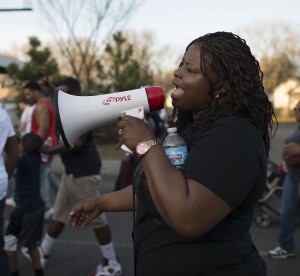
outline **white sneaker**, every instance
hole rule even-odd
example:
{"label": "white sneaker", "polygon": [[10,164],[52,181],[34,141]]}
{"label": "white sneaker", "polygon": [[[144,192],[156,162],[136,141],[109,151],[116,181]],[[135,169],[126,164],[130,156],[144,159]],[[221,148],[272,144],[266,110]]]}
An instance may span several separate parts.
{"label": "white sneaker", "polygon": [[118,276],[122,275],[122,270],[121,266],[119,262],[115,260],[109,260],[105,258],[103,260],[103,264],[99,264],[96,269],[96,272],[91,273],[91,276]]}
{"label": "white sneaker", "polygon": [[268,252],[268,256],[274,259],[286,259],[291,257],[295,257],[296,255],[294,251],[287,251],[282,248],[279,246],[278,245],[275,249],[271,250]]}
{"label": "white sneaker", "polygon": [[6,199],[6,205],[7,205],[11,207],[16,207],[16,205],[15,201],[13,197],[10,197]]}
{"label": "white sneaker", "polygon": [[[45,268],[48,260],[48,257],[45,257],[43,252],[42,251],[42,250],[39,246],[38,248],[40,256],[40,261],[42,268]],[[23,247],[22,246],[21,251],[24,257],[30,261],[30,262],[32,261],[28,251],[28,248],[27,247]]]}
{"label": "white sneaker", "polygon": [[54,210],[52,206],[51,208],[46,211],[45,210],[44,216],[44,220],[48,220],[52,217]]}

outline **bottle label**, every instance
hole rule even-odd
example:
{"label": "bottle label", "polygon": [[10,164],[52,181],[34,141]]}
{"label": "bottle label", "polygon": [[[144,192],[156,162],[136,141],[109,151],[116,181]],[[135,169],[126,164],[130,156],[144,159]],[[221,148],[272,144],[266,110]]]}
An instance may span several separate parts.
{"label": "bottle label", "polygon": [[185,162],[188,153],[187,151],[187,147],[177,147],[175,148],[169,148],[165,149],[166,154],[171,162],[174,166],[182,166]]}

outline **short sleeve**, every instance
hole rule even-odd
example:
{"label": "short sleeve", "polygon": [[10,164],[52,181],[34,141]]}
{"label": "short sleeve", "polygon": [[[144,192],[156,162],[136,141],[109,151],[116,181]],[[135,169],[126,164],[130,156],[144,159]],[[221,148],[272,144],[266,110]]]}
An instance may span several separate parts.
{"label": "short sleeve", "polygon": [[15,135],[15,132],[10,118],[6,110],[2,109],[0,111],[0,119],[1,129],[2,135],[5,135],[7,139],[7,137],[11,137]]}
{"label": "short sleeve", "polygon": [[259,185],[264,178],[264,171],[265,153],[262,140],[253,125],[249,126],[247,121],[246,127],[241,126],[240,120],[234,120],[229,122],[214,124],[212,127],[196,136],[195,141],[190,150],[184,167],[184,171],[186,178],[195,180],[205,186],[223,199],[233,209],[240,205],[256,186]]}

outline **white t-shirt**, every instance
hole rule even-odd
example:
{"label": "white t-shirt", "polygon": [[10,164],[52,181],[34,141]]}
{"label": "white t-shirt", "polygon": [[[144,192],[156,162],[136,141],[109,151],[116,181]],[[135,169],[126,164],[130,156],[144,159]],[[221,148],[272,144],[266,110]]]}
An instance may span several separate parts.
{"label": "white t-shirt", "polygon": [[11,137],[15,135],[15,132],[13,128],[11,120],[8,114],[4,109],[0,108],[0,152],[1,150],[0,159],[0,200],[4,198],[6,196],[7,192],[8,181],[8,177],[4,162],[3,153],[7,138]]}
{"label": "white t-shirt", "polygon": [[31,130],[32,114],[35,107],[35,105],[31,105],[33,106],[29,106],[24,109],[21,115],[20,122],[21,123],[25,123],[25,128],[20,134],[22,138],[25,134],[30,132]]}

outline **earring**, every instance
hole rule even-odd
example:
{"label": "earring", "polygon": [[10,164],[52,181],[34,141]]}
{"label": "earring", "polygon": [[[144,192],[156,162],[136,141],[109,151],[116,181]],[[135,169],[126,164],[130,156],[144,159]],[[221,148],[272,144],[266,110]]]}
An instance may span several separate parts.
{"label": "earring", "polygon": [[221,91],[218,93],[216,93],[215,98],[218,99],[219,97],[224,95],[227,94],[223,89],[222,91]]}

